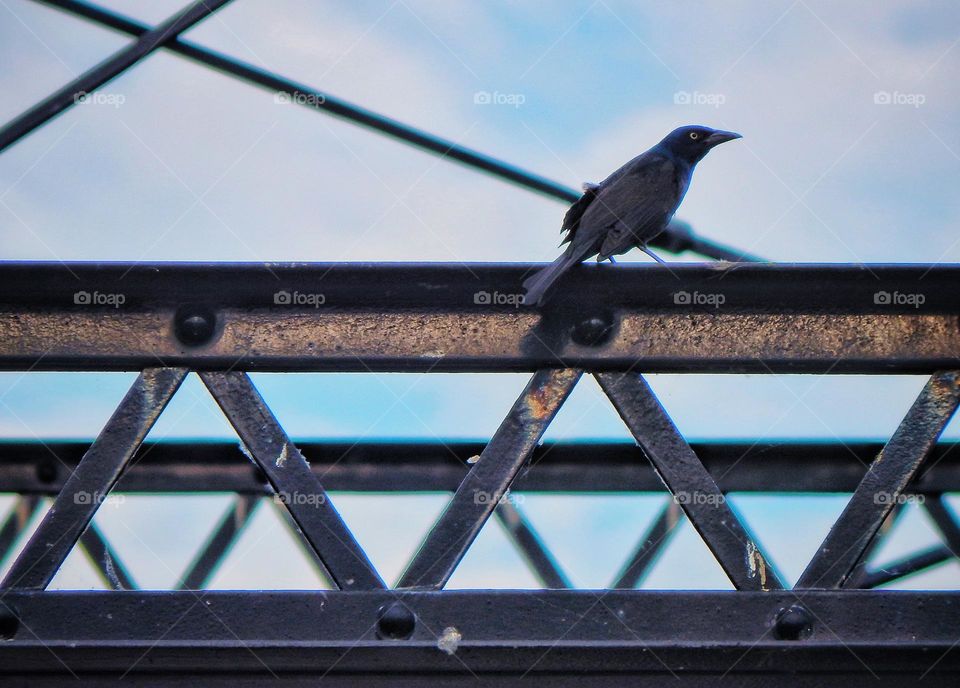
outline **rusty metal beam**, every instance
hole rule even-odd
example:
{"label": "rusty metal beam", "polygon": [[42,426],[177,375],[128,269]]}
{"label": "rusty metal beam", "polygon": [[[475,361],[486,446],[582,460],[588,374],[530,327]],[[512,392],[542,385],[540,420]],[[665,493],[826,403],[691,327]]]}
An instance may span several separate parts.
{"label": "rusty metal beam", "polygon": [[[520,282],[533,266],[393,265],[69,265],[79,282],[61,265],[0,265],[0,369],[73,370],[130,370],[159,363],[202,369],[227,369],[239,363],[244,370],[441,371],[532,371],[546,367],[579,367],[590,371],[627,370],[641,362],[646,372],[813,372],[926,373],[960,366],[960,268],[905,266],[670,266],[583,266],[566,278],[562,296],[541,310],[516,304]],[[714,297],[714,306],[684,301],[695,301]]]}
{"label": "rusty metal beam", "polygon": [[581,377],[581,371],[572,369],[538,371],[531,379],[490,441],[472,467],[402,575],[397,588],[442,588],[446,583],[523,466],[527,462],[546,429]]}

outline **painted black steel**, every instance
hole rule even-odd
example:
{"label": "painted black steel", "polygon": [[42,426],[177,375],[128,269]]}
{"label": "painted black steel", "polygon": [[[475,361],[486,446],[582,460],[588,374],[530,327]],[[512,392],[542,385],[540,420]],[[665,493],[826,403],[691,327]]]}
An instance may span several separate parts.
{"label": "painted black steel", "polygon": [[[869,464],[883,447],[880,442],[770,441],[757,442],[721,441],[691,442],[693,450],[724,492],[799,492],[852,493],[860,483]],[[389,492],[455,491],[467,473],[469,459],[480,454],[485,445],[481,442],[448,439],[424,441],[387,441],[363,438],[325,441],[296,441],[302,453],[310,458],[310,467],[330,491]],[[120,492],[231,492],[269,496],[273,492],[234,441],[146,441],[115,487]],[[659,492],[665,488],[649,464],[637,461],[634,442],[545,441],[535,448],[529,467],[518,474],[512,489],[519,492]],[[46,439],[42,445],[32,440],[0,440],[0,492],[57,495],[90,443]],[[945,492],[960,492],[960,452],[956,441],[943,440],[933,450],[926,464],[910,487],[911,494],[930,495]]]}
{"label": "painted black steel", "polygon": [[91,520],[97,509],[113,488],[120,474],[187,374],[184,369],[154,368],[145,370],[139,375],[113,415],[67,481],[41,523],[12,565],[0,587],[43,589],[48,585]]}
{"label": "painted black steel", "polygon": [[576,369],[543,370],[535,373],[489,443],[480,454],[447,506],[401,577],[397,588],[442,588],[496,507],[505,497],[514,479],[531,455],[546,429],[580,378],[582,373]]}
{"label": "painted black steel", "polygon": [[357,590],[383,588],[385,584],[343,521],[317,477],[310,469],[299,450],[286,434],[246,374],[239,372],[216,373],[206,372],[199,375],[248,450],[252,459],[261,470],[340,589]]}
{"label": "painted black steel", "polygon": [[957,372],[947,371],[933,375],[923,389],[891,439],[873,462],[848,504],[796,584],[796,588],[832,588],[844,586],[881,526],[928,455],[960,404],[960,381]]}
{"label": "painted black steel", "polygon": [[596,375],[597,380],[676,501],[713,553],[722,568],[739,590],[773,590],[782,588],[782,583],[759,547],[727,503],[723,493],[678,430],[645,380],[637,373],[604,373]]}

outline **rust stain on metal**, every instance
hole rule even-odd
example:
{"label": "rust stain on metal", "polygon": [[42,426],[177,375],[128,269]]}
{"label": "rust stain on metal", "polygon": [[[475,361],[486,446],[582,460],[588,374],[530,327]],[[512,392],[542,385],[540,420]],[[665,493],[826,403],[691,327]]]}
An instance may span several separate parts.
{"label": "rust stain on metal", "polygon": [[[310,313],[228,308],[217,313],[224,324],[220,339],[201,350],[188,350],[173,336],[173,310],[106,312],[0,310],[0,359],[57,367],[91,369],[116,367],[118,360],[143,359],[149,366],[174,357],[201,365],[212,358],[253,361],[263,368],[289,369],[291,359],[306,369],[350,366],[360,361],[369,366],[385,359],[433,367],[441,360],[476,361],[484,369],[495,369],[504,358],[521,361],[528,357],[523,343],[542,321],[539,312],[480,312],[405,310],[341,310]],[[960,359],[960,333],[955,316],[934,314],[717,313],[625,312],[618,314],[620,326],[609,342],[593,348],[570,344],[556,352],[579,365],[644,360],[653,367],[686,369],[762,360],[777,368],[777,361],[802,362],[807,359],[852,361],[866,369],[895,371],[904,360],[944,367]],[[70,366],[58,362],[65,357],[75,362]]]}
{"label": "rust stain on metal", "polygon": [[554,395],[550,394],[551,389],[540,387],[531,391],[526,400],[530,415],[537,420],[543,420],[550,416],[551,409],[551,402]]}
{"label": "rust stain on metal", "polygon": [[525,398],[528,415],[532,418],[540,421],[548,419],[556,410],[568,394],[567,383],[577,379],[581,375],[581,371],[574,369],[563,369],[555,372],[549,382],[531,389]]}

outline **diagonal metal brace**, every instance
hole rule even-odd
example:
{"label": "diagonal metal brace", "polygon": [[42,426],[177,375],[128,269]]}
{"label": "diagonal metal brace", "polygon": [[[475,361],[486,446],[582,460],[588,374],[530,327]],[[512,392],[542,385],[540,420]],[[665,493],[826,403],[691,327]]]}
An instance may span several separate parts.
{"label": "diagonal metal brace", "polygon": [[521,469],[533,452],[546,429],[582,375],[582,371],[575,369],[540,370],[535,373],[477,461],[472,467],[401,577],[397,588],[421,587],[439,589],[444,586]]}
{"label": "diagonal metal brace", "polygon": [[199,590],[205,587],[232,547],[243,532],[260,504],[260,498],[256,495],[237,495],[215,529],[199,551],[182,577],[177,587],[181,590]]}
{"label": "diagonal metal brace", "polygon": [[183,380],[187,371],[179,368],[151,368],[141,372],[120,404],[62,489],[41,523],[15,561],[0,587],[15,588],[44,589],[50,582],[92,519],[101,502],[114,486],[121,473]]}
{"label": "diagonal metal brace", "polygon": [[674,424],[646,381],[638,373],[597,373],[596,378],[662,480],[737,589],[742,590],[770,590],[783,588],[778,577],[759,548],[730,507],[716,483]]}
{"label": "diagonal metal brace", "polygon": [[281,427],[246,373],[234,372],[200,372],[199,375],[273,488],[284,503],[297,525],[340,589],[347,590],[382,589],[386,586],[329,499],[327,493],[299,451]]}
{"label": "diagonal metal brace", "polygon": [[632,555],[617,575],[610,587],[617,589],[635,589],[648,573],[662,551],[669,542],[676,529],[682,517],[681,509],[676,500],[672,499],[662,507],[649,529],[643,534]]}
{"label": "diagonal metal brace", "polygon": [[944,371],[932,375],[892,437],[871,464],[849,502],[796,584],[795,588],[839,588],[845,586],[882,525],[901,495],[933,448],[960,403],[960,372]]}

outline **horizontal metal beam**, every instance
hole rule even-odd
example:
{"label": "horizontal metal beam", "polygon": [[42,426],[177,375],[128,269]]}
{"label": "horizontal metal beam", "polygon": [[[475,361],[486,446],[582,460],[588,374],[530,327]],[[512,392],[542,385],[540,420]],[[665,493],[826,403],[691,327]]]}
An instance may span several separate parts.
{"label": "horizontal metal beam", "polygon": [[126,370],[161,364],[206,369],[353,371],[530,371],[544,367],[580,367],[590,371],[633,369],[646,372],[814,372],[919,373],[960,366],[960,267],[860,266],[691,265],[664,267],[585,266],[573,271],[556,300],[542,309],[516,305],[521,280],[535,266],[314,264],[310,265],[162,264],[158,265],[92,264],[20,264],[0,265],[0,370]]}
{"label": "horizontal metal beam", "polygon": [[[205,683],[238,675],[266,678],[271,673],[304,683],[325,675],[325,683],[369,677],[382,681],[428,677],[466,682],[495,673],[502,679],[524,677],[558,684],[567,673],[619,686],[629,677],[664,680],[701,677],[699,685],[744,685],[744,680],[777,679],[777,685],[837,685],[858,678],[883,687],[924,675],[924,685],[955,685],[960,671],[960,653],[949,651],[960,634],[960,597],[957,593],[848,591],[811,592],[800,598],[789,592],[767,593],[614,591],[459,591],[403,594],[403,603],[413,616],[408,640],[382,639],[379,610],[397,600],[395,592],[212,592],[206,593],[124,592],[8,594],[1,603],[9,609],[4,625],[14,638],[0,643],[0,676],[45,678],[96,673],[100,677],[124,674],[127,681],[157,680],[173,669],[179,681],[202,673]],[[797,640],[781,639],[786,629],[776,621],[783,609],[802,605],[810,626]],[[810,683],[790,682],[802,671]]]}
{"label": "horizontal metal beam", "polygon": [[[875,442],[723,442],[693,442],[691,446],[723,491],[818,492],[853,492],[883,445]],[[384,442],[346,439],[340,441],[296,442],[327,489],[338,491],[434,492],[456,490],[469,468],[467,461],[481,453],[485,443],[456,440]],[[252,466],[235,441],[146,441],[115,487],[120,492],[231,492],[271,495],[262,473]],[[664,492],[663,484],[646,461],[638,461],[639,450],[632,442],[547,442],[535,448],[529,469],[522,471],[514,484],[513,491],[621,492],[626,491]],[[0,441],[0,492],[56,495],[90,444],[70,441],[5,441]],[[941,441],[932,451],[928,464],[910,487],[911,492],[930,494],[960,490],[960,454],[954,441]]]}

